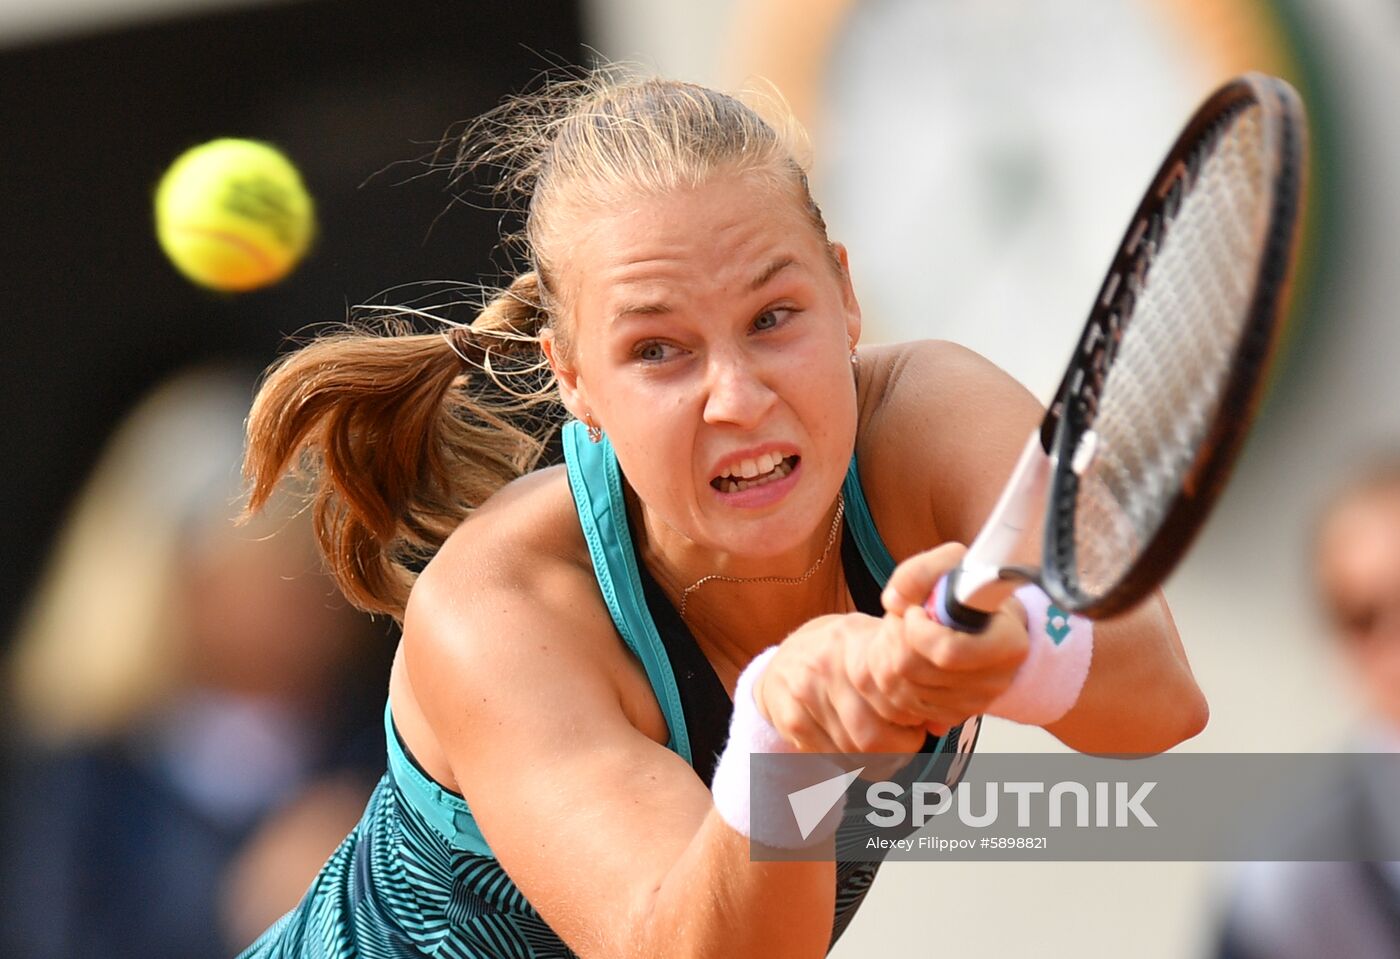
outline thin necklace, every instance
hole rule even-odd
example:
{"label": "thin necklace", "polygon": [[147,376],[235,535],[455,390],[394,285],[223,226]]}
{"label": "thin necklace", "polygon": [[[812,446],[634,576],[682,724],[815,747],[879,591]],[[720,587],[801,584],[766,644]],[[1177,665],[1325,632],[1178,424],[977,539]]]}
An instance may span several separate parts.
{"label": "thin necklace", "polygon": [[773,576],[750,578],[736,577],[718,573],[706,575],[685,589],[682,594],[679,609],[679,616],[685,617],[688,600],[691,594],[707,583],[713,581],[721,581],[735,583],[768,583],[778,585],[795,585],[805,582],[814,575],[827,559],[835,543],[844,513],[844,496],[838,492],[837,508],[823,553],[804,574],[794,577],[783,577]]}

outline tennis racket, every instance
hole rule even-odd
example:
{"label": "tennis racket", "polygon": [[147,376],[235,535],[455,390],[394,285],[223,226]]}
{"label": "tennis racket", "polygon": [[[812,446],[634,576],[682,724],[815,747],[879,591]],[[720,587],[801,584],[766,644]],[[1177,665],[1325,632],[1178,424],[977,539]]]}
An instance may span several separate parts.
{"label": "tennis racket", "polygon": [[[1164,581],[1184,554],[1221,493],[1258,405],[1279,336],[1294,252],[1306,158],[1305,114],[1295,90],[1279,79],[1251,73],[1225,84],[1200,106],[1168,154],[1131,220],[1054,398],[1039,428],[1032,434],[995,509],[958,566],[941,581],[925,606],[946,626],[979,633],[1004,599],[1023,582],[1037,582],[1059,607],[1097,619],[1127,611]],[[1039,534],[1042,566],[1015,565],[1009,558],[1031,554]]]}

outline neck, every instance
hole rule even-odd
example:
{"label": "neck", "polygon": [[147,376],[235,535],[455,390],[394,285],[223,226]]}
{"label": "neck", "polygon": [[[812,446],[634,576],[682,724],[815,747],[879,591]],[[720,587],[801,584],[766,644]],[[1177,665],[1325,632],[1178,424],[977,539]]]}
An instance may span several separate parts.
{"label": "neck", "polygon": [[780,643],[806,623],[820,615],[855,611],[838,556],[829,570],[824,567],[803,586],[777,587],[753,586],[725,583],[707,585],[693,596],[684,619],[696,641],[732,694],[733,680],[754,657],[769,647]]}
{"label": "neck", "polygon": [[778,556],[756,557],[704,549],[671,528],[628,493],[628,513],[637,535],[638,553],[713,662],[717,656],[742,668],[755,654],[782,639],[805,622],[821,614],[849,611],[850,602],[840,558],[841,502],[835,502],[820,525],[796,548]]}

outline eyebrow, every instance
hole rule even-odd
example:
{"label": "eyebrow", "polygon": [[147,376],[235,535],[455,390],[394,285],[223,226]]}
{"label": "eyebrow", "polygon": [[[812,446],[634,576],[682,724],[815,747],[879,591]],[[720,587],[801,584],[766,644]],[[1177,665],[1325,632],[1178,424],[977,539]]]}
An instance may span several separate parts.
{"label": "eyebrow", "polygon": [[[624,303],[612,314],[614,322],[633,316],[662,315],[672,312],[672,307],[663,301]],[[755,276],[748,287],[752,291],[758,291],[780,272],[795,265],[797,261],[791,256],[783,256],[774,260]]]}
{"label": "eyebrow", "polygon": [[788,267],[795,265],[796,261],[791,256],[784,256],[775,260],[756,276],[749,286],[752,291],[758,291],[777,274]]}
{"label": "eyebrow", "polygon": [[615,323],[631,316],[654,315],[660,315],[672,312],[671,306],[663,302],[625,303],[617,309],[612,317]]}

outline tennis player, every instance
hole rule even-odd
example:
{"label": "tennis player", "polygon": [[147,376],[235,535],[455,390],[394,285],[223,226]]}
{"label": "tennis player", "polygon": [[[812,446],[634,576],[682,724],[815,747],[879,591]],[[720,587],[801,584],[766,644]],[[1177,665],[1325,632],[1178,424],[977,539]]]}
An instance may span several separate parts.
{"label": "tennis player", "polygon": [[[431,335],[334,335],[287,357],[264,382],[249,423],[254,510],[292,464],[314,463],[321,544],[348,598],[404,622],[385,717],[390,765],[356,830],[333,855],[302,903],[251,947],[247,956],[824,956],[868,891],[875,863],[750,861],[750,841],[799,846],[789,835],[761,834],[749,808],[749,755],[778,751],[916,754],[967,747],[965,720],[987,712],[1043,726],[1070,746],[1092,752],[1158,752],[1201,730],[1207,711],[1161,598],[1096,629],[1022,589],[976,637],[937,626],[920,604],[983,521],[1041,409],[1022,388],[986,360],[945,342],[857,349],[862,323],[845,249],[831,241],[807,186],[795,123],[767,123],[740,101],[697,85],[601,75],[510,104],[469,129],[462,162],[503,167],[524,208],[529,269],[467,325]],[[508,373],[546,363],[558,385],[519,402],[559,398],[573,418],[562,431],[565,465],[533,470],[542,441],[485,399]],[[803,842],[834,843],[826,823]]]}

